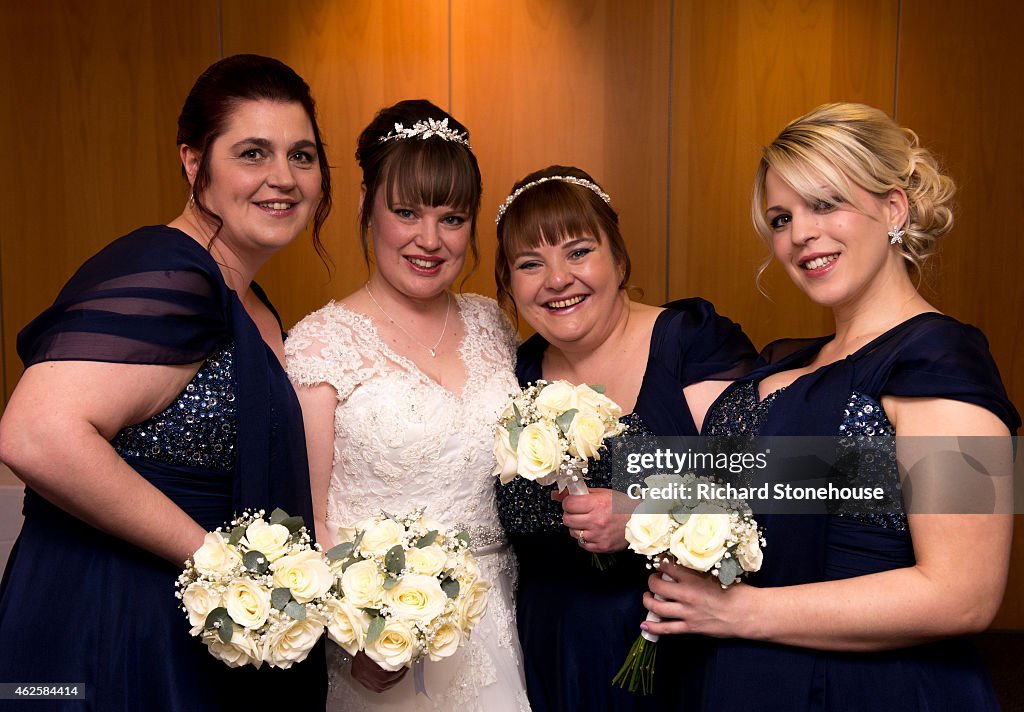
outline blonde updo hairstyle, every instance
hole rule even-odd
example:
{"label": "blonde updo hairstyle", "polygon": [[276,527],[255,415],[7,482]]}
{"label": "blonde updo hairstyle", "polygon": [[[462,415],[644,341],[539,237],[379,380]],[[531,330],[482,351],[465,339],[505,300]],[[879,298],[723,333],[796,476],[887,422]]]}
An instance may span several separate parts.
{"label": "blonde updo hairstyle", "polygon": [[[864,211],[852,195],[854,185],[881,198],[894,189],[902,189],[907,197],[909,212],[902,244],[892,245],[907,262],[910,274],[918,278],[926,261],[936,251],[937,241],[953,227],[953,214],[951,201],[956,189],[953,179],[943,173],[934,154],[920,146],[917,135],[911,130],[901,127],[883,112],[870,106],[854,103],[824,104],[788,124],[771,144],[764,148],[755,179],[752,200],[752,219],[758,233],[771,247],[773,231],[765,216],[766,200],[765,178],[769,167],[808,203],[834,202],[836,195],[855,209]],[[759,278],[771,261],[770,255],[759,271]]]}

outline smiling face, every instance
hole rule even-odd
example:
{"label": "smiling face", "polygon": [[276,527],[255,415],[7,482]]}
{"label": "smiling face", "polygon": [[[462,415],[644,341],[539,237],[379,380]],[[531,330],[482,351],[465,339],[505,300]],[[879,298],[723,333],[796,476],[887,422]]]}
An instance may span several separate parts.
{"label": "smiling face", "polygon": [[467,212],[446,205],[434,206],[406,203],[395,197],[390,208],[379,189],[373,203],[370,220],[375,264],[375,269],[370,281],[376,293],[392,292],[391,296],[423,301],[434,299],[450,288],[463,269],[472,231],[472,222]]}
{"label": "smiling face", "polygon": [[[301,104],[262,100],[247,100],[236,103],[226,123],[224,131],[209,147],[209,183],[200,196],[204,204],[224,222],[217,239],[234,252],[246,254],[264,254],[273,252],[288,244],[305,228],[320,196],[321,174],[311,121]],[[189,146],[181,146],[182,157],[191,181],[200,157]]]}
{"label": "smiling face", "polygon": [[596,238],[584,235],[577,237],[567,237],[552,245],[541,243],[533,247],[526,247],[512,256],[510,280],[511,294],[519,314],[552,345],[560,349],[596,348],[602,343],[614,327],[625,304],[620,286],[623,274],[612,254],[607,238],[602,235]]}
{"label": "smiling face", "polygon": [[835,308],[847,308],[877,298],[886,285],[906,278],[906,267],[898,252],[890,247],[887,231],[906,220],[906,199],[902,192],[895,190],[881,198],[854,185],[848,192],[856,206],[836,195],[829,199],[805,197],[784,181],[774,169],[769,168],[765,176],[765,218],[771,230],[772,247],[776,260],[782,265],[796,285],[818,304]]}

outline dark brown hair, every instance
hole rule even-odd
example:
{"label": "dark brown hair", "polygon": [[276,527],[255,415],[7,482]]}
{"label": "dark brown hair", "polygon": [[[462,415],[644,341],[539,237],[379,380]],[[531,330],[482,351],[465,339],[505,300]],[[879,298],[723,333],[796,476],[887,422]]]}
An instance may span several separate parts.
{"label": "dark brown hair", "polygon": [[[203,203],[202,194],[209,184],[210,146],[224,131],[234,109],[241,101],[262,100],[301,104],[312,125],[321,177],[320,199],[315,210],[313,222],[313,244],[321,258],[327,260],[327,253],[320,240],[320,232],[332,206],[330,169],[317,121],[315,105],[308,85],[293,69],[276,59],[252,54],[240,54],[225,58],[213,64],[200,75],[189,93],[178,119],[177,146],[185,145],[197,151],[201,157],[194,180],[192,195],[196,210],[216,225],[215,238],[224,221]],[[182,173],[187,177],[183,166]]]}

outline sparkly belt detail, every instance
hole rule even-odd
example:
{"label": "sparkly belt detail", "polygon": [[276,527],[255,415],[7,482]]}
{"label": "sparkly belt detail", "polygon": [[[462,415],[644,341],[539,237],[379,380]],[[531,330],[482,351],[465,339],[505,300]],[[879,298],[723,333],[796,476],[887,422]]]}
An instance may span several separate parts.
{"label": "sparkly belt detail", "polygon": [[457,524],[449,530],[455,532],[464,531],[469,534],[473,554],[478,557],[485,556],[501,551],[508,547],[508,541],[504,529],[499,526],[465,526]]}

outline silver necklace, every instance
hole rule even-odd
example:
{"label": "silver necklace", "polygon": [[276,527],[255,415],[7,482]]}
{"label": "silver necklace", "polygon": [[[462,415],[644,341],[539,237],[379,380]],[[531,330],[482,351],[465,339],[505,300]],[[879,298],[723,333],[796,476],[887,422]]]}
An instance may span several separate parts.
{"label": "silver necklace", "polygon": [[428,346],[413,335],[387,313],[375,298],[366,282],[364,288],[371,300],[386,318],[416,343],[429,351],[432,358],[436,358],[436,351],[445,335],[450,313],[451,299],[451,295],[449,291],[445,290],[447,298],[447,304],[445,317],[440,336],[433,347]]}

